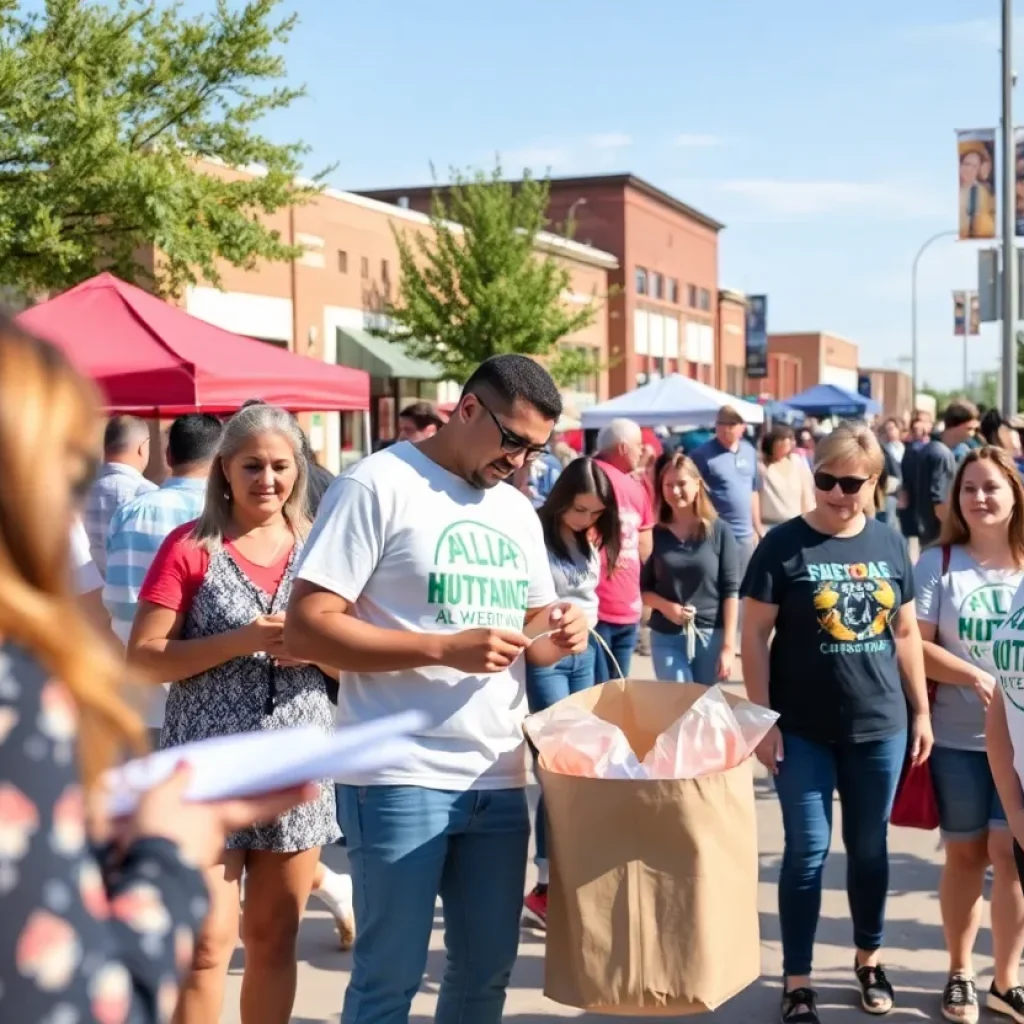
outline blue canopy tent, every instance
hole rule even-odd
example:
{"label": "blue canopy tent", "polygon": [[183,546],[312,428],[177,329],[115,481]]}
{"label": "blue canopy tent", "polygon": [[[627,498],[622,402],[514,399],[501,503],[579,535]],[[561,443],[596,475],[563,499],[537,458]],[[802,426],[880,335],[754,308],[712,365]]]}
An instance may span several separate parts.
{"label": "blue canopy tent", "polygon": [[766,416],[774,423],[781,423],[794,427],[802,425],[806,417],[804,412],[791,406],[787,403],[776,401],[769,401],[764,406]]}
{"label": "blue canopy tent", "polygon": [[819,384],[785,400],[785,404],[802,412],[806,415],[822,418],[833,416],[860,417],[877,414],[881,411],[879,403],[833,384]]}

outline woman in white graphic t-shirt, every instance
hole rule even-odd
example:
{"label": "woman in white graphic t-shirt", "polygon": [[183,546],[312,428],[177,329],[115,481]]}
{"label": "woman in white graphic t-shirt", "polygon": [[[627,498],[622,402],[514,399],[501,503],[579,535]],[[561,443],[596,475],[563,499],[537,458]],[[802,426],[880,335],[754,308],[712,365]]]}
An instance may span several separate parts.
{"label": "woman in white graphic t-shirt", "polygon": [[942,1013],[947,1020],[975,1022],[981,1012],[971,957],[981,920],[985,874],[992,865],[991,922],[994,976],[985,1000],[988,1007],[1010,1018],[1024,1020],[1024,990],[1017,973],[1024,945],[1024,902],[1014,864],[1012,839],[985,752],[985,710],[992,698],[995,670],[993,635],[1008,614],[1016,591],[1024,580],[1024,492],[1014,466],[1003,450],[987,447],[970,452],[961,464],[950,492],[949,506],[939,544],[923,551],[915,569],[916,611],[924,646],[926,670],[936,689],[931,705],[935,743],[930,762],[946,855],[938,896],[950,967],[942,998]]}

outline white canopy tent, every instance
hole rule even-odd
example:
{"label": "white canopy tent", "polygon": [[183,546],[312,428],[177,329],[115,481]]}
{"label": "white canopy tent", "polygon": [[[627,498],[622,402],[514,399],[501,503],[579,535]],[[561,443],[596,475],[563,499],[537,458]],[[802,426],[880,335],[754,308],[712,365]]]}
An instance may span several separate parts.
{"label": "white canopy tent", "polygon": [[605,402],[582,411],[582,424],[585,429],[598,429],[619,418],[629,419],[643,427],[663,426],[672,427],[713,425],[718,409],[726,405],[734,408],[748,424],[761,424],[764,420],[764,411],[761,406],[737,398],[680,374],[672,374]]}

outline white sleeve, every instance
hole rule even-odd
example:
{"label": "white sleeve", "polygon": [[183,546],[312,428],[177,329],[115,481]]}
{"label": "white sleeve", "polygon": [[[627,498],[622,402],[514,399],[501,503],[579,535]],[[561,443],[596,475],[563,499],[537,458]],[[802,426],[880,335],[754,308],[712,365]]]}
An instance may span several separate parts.
{"label": "white sleeve", "polygon": [[933,547],[922,552],[914,569],[914,589],[916,618],[920,621],[934,624],[938,623],[942,584],[941,575],[941,549]]}
{"label": "white sleeve", "polygon": [[527,605],[529,609],[543,608],[555,603],[558,599],[551,571],[549,558],[539,518],[535,515],[531,516],[530,576]]}
{"label": "white sleeve", "polygon": [[384,545],[383,523],[377,494],[367,486],[351,477],[339,477],[331,486],[322,500],[315,523],[306,542],[295,576],[336,594],[351,604],[358,599],[380,561]]}
{"label": "white sleeve", "polygon": [[73,571],[76,592],[81,596],[103,588],[103,579],[91,555],[89,540],[84,526],[80,520],[75,520],[71,530],[70,549],[71,566]]}

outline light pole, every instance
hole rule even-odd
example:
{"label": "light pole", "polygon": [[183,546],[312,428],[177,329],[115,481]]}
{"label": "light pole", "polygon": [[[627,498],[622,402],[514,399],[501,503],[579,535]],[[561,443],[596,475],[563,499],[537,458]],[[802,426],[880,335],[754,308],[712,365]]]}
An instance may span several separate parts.
{"label": "light pole", "polygon": [[1015,278],[1016,269],[1015,216],[1015,172],[1016,168],[1012,106],[1014,79],[1012,64],[1012,0],[1002,0],[1002,121],[1001,126],[1002,140],[1001,195],[1003,265],[1001,282],[1002,306],[1002,412],[1008,418],[1018,412],[1016,325],[1017,318]]}
{"label": "light pole", "polygon": [[911,405],[915,406],[920,383],[919,370],[917,311],[917,293],[918,271],[919,262],[926,251],[936,242],[944,238],[959,235],[956,230],[947,230],[935,234],[926,240],[921,246],[914,258],[912,266],[912,282],[911,365],[912,387]]}

